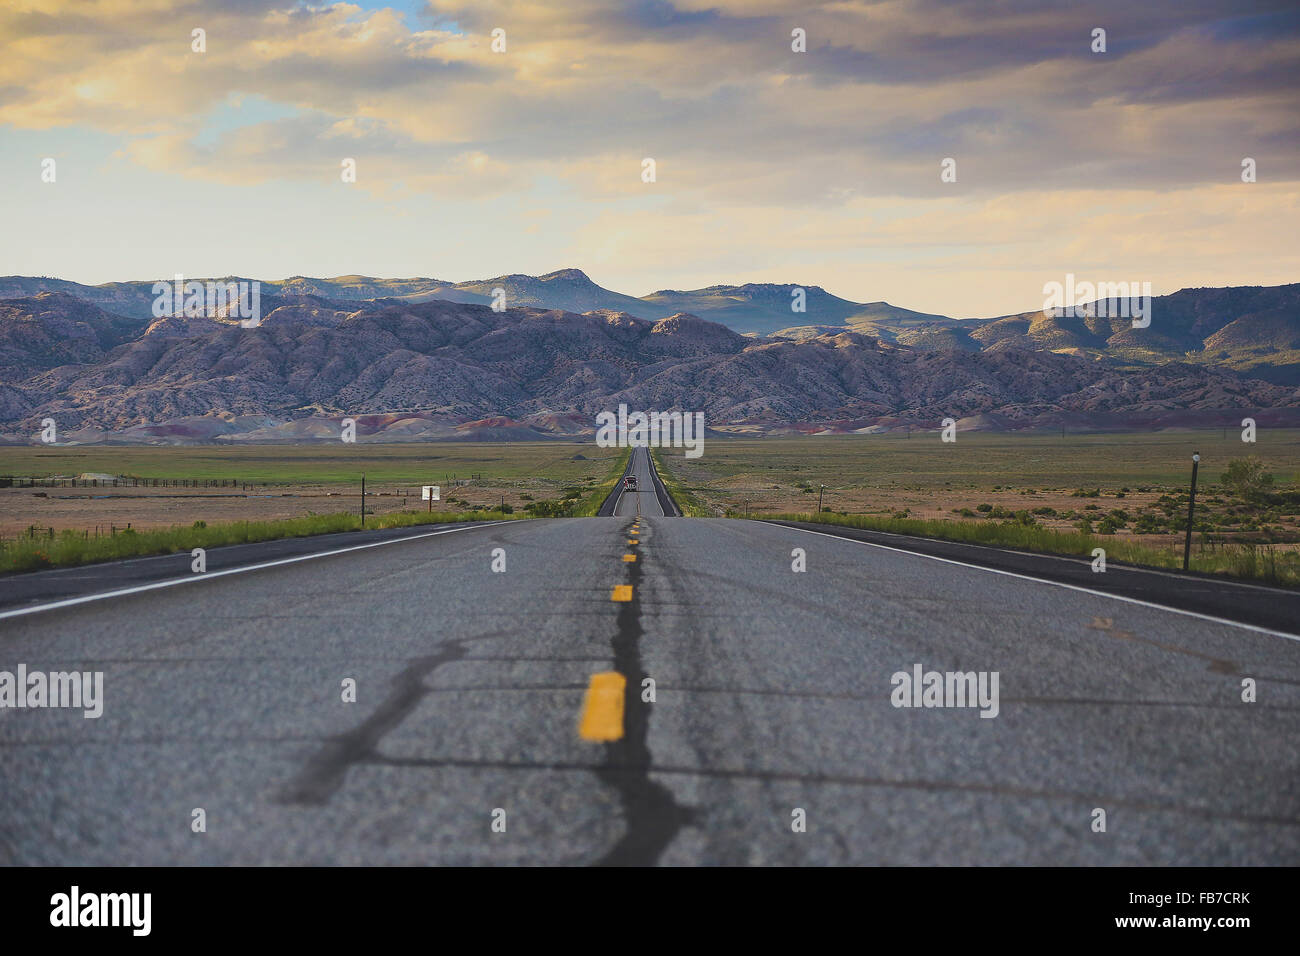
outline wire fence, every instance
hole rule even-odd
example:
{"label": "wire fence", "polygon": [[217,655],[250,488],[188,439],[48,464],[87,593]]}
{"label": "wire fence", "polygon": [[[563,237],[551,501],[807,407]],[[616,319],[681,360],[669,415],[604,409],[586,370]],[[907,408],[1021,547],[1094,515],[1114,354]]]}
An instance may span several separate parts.
{"label": "wire fence", "polygon": [[46,477],[0,476],[0,488],[212,488],[232,487],[245,489],[251,485],[235,478],[151,478],[127,476],[97,479],[74,477]]}

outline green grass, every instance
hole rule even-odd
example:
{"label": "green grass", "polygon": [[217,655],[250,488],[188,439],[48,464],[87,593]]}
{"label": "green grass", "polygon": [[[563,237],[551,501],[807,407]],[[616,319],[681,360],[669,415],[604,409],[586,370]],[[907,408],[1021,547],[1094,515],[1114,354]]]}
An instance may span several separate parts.
{"label": "green grass", "polygon": [[743,493],[802,480],[831,489],[875,489],[908,488],[939,491],[1000,485],[1021,488],[1123,487],[1141,484],[1183,488],[1189,483],[1192,452],[1201,453],[1200,480],[1204,486],[1217,481],[1230,459],[1260,455],[1283,485],[1300,477],[1300,430],[1261,428],[1255,445],[1242,443],[1239,428],[1112,434],[1092,434],[961,432],[953,444],[941,443],[937,431],[914,431],[910,439],[901,434],[710,440],[699,460],[670,456],[674,469],[695,488],[711,493]]}
{"label": "green grass", "polygon": [[592,517],[597,516],[600,507],[626,471],[632,449],[628,447],[618,458],[614,467],[604,481],[591,490],[587,495],[575,501],[571,514],[576,517]]}
{"label": "green grass", "polygon": [[[1104,548],[1108,560],[1159,568],[1181,568],[1183,552],[1156,548],[1076,531],[1068,532],[1010,522],[980,521],[954,521],[833,514],[835,513],[761,515],[763,520],[804,521],[926,538],[1013,548],[1052,554],[1091,556],[1094,548]],[[1260,581],[1300,588],[1300,554],[1257,545],[1224,545],[1213,551],[1192,551],[1190,570]]]}
{"label": "green grass", "polygon": [[[19,539],[0,542],[0,572],[17,572],[78,565],[146,556],[188,552],[194,549],[361,530],[361,518],[355,514],[330,514],[271,521],[221,523],[208,526],[180,526],[162,530],[121,532],[116,535],[86,538],[80,531],[66,531],[52,538]],[[428,513],[421,511],[406,511],[382,515],[367,516],[365,529],[402,527],[466,521],[506,520],[522,515],[506,516],[498,512]]]}
{"label": "green grass", "polygon": [[[188,552],[194,549],[360,530],[362,521],[357,514],[338,513],[277,520],[203,524],[142,531],[129,530],[108,536],[86,537],[82,531],[67,530],[52,537],[21,538],[0,541],[0,573],[38,570],[146,556]],[[631,449],[570,463],[573,448],[590,446],[560,446],[570,454],[556,457],[557,445],[531,445],[521,452],[520,446],[479,446],[477,456],[458,449],[461,461],[473,461],[473,468],[486,468],[488,459],[511,462],[533,475],[538,467],[551,467],[546,476],[554,479],[557,461],[580,467],[582,475],[602,466],[610,468],[601,483],[587,490],[573,485],[565,505],[553,501],[558,514],[593,517],[626,468]],[[379,515],[367,514],[366,529],[402,527],[453,522],[520,519],[533,516],[521,509],[510,516],[497,511],[431,512],[411,510]],[[156,460],[193,468],[194,449],[111,449],[105,458],[120,465],[124,458],[140,462],[151,457],[135,453],[162,452]],[[315,463],[309,477],[320,482],[341,466],[333,452]],[[430,457],[426,448],[421,455],[412,454],[414,449],[402,447],[397,458],[412,462]],[[296,463],[278,475],[297,474],[311,455],[298,454]],[[276,453],[310,452],[320,457],[321,449],[279,446]],[[238,469],[252,460],[247,456],[237,456],[223,467]],[[231,477],[230,472],[217,471],[199,477]],[[380,455],[395,450],[391,447],[371,450]],[[83,470],[95,470],[99,465],[86,465]],[[230,449],[211,450],[221,454]],[[336,473],[350,476],[350,471]]]}
{"label": "green grass", "polygon": [[536,478],[567,485],[601,475],[618,451],[598,448],[591,442],[470,443],[460,442],[381,444],[320,443],[301,445],[112,446],[13,446],[0,449],[0,475],[45,477],[93,472],[149,478],[194,479],[233,479],[256,484],[358,484],[363,471],[371,484],[446,484],[450,475],[463,479],[479,473],[484,481],[525,482]]}
{"label": "green grass", "polygon": [[686,517],[715,517],[715,512],[709,508],[675,476],[669,468],[665,467],[662,449],[650,449],[658,474],[666,489]]}

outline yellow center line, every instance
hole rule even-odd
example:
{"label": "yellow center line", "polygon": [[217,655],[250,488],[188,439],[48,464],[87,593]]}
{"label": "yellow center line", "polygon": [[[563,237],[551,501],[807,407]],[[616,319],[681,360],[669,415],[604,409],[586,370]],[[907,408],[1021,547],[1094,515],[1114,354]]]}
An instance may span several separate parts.
{"label": "yellow center line", "polygon": [[635,562],[637,559],[635,554],[625,553],[622,557],[623,562],[627,563],[631,562]]}
{"label": "yellow center line", "polygon": [[591,676],[585,696],[578,734],[585,740],[592,741],[617,741],[623,736],[624,698],[626,679],[621,673],[612,671],[596,673]]}
{"label": "yellow center line", "polygon": [[618,602],[627,602],[632,600],[633,593],[633,589],[631,585],[617,585],[612,588],[611,595],[611,600]]}

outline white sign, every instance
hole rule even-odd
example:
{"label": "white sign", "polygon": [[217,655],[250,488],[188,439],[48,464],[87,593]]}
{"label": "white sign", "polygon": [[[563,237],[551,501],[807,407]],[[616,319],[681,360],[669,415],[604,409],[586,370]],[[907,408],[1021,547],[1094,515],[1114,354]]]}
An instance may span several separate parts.
{"label": "white sign", "polygon": [[440,500],[440,486],[422,486],[422,500]]}

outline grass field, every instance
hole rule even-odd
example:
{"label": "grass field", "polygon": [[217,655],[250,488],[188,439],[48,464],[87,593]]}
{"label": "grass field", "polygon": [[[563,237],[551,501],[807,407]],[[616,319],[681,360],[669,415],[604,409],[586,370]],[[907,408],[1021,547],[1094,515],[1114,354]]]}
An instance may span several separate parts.
{"label": "grass field", "polygon": [[707,517],[712,515],[712,511],[692,492],[684,485],[670,469],[665,467],[662,457],[665,449],[650,449],[650,454],[654,460],[657,472],[666,489],[681,510],[683,517]]}
{"label": "grass field", "polygon": [[898,434],[771,439],[710,440],[701,458],[685,459],[679,449],[659,450],[688,485],[717,503],[746,494],[756,498],[803,482],[826,485],[833,494],[850,494],[856,491],[910,491],[989,490],[997,486],[1024,489],[1093,487],[1112,488],[1149,484],[1184,487],[1189,479],[1192,452],[1201,452],[1200,480],[1213,482],[1229,460],[1254,453],[1267,461],[1282,481],[1295,481],[1300,471],[1300,430],[1260,430],[1255,444],[1242,443],[1238,431],[1214,429],[1200,432],[1171,432],[1065,436],[1040,434],[960,433],[955,443],[942,443],[937,432],[916,433],[909,439]]}
{"label": "grass field", "polygon": [[[1194,563],[1200,569],[1300,584],[1300,431],[1261,429],[1254,444],[1243,443],[1237,430],[1213,431],[1081,435],[966,433],[946,444],[934,433],[767,439],[713,440],[699,459],[686,459],[677,449],[659,449],[661,469],[696,505],[697,513],[757,517],[806,517],[882,530],[1067,553],[1085,553],[1102,546],[1116,559],[1160,566],[1181,566],[1192,453],[1201,453],[1194,535]],[[1257,456],[1274,478],[1274,494],[1249,502],[1231,494],[1218,483],[1230,460]]]}
{"label": "grass field", "polygon": [[[360,530],[361,516],[341,513],[265,522],[235,522],[210,526],[200,522],[193,526],[136,532],[130,531],[111,536],[89,537],[68,530],[49,538],[22,539],[4,542],[0,549],[0,572],[28,571],[163,554],[170,554],[237,544]],[[369,529],[415,526],[463,521],[504,520],[511,518],[498,512],[438,513],[407,512],[380,516],[367,516],[365,527]]]}
{"label": "grass field", "polygon": [[[1180,562],[1192,451],[1202,455],[1194,539],[1197,567],[1293,583],[1300,577],[1300,431],[1262,429],[1254,445],[1219,431],[1076,436],[964,433],[949,445],[936,434],[711,440],[699,459],[685,459],[678,449],[654,449],[661,476],[687,515],[800,516],[934,536],[1078,553],[1103,545],[1115,559],[1166,566]],[[220,534],[282,536],[359,526],[361,472],[366,474],[368,523],[456,520],[462,515],[592,515],[627,463],[628,450],[558,443],[144,447],[0,447],[0,475],[44,478],[93,472],[143,478],[239,481],[239,488],[0,488],[0,570],[202,547],[190,542]],[[1256,455],[1274,476],[1273,494],[1248,504],[1217,484],[1229,461]],[[418,497],[421,484],[440,484],[443,495],[430,517]],[[193,534],[195,521],[209,525],[203,535]]]}
{"label": "grass field", "polygon": [[1103,497],[1125,496],[1131,504],[1187,489],[1193,451],[1201,453],[1199,484],[1204,493],[1215,483],[1230,460],[1251,455],[1260,457],[1274,474],[1279,488],[1296,487],[1300,472],[1300,430],[1261,430],[1256,444],[1246,444],[1231,430],[1226,441],[1218,429],[1206,432],[1060,436],[962,433],[954,444],[940,442],[937,433],[912,436],[844,436],[791,439],[717,440],[707,443],[703,457],[687,460],[678,449],[658,450],[672,476],[718,515],[732,510],[756,514],[815,511],[819,486],[824,485],[823,506],[848,513],[893,513],[907,509],[920,516],[938,517],[982,502],[1016,511],[1049,500],[1069,506],[1076,491],[1098,489]]}
{"label": "grass field", "polygon": [[[361,529],[358,465],[367,469],[366,528],[386,528],[459,521],[558,515],[593,516],[626,467],[629,449],[602,450],[592,445],[523,443],[443,446],[367,446],[360,455],[326,453],[320,446],[278,446],[274,448],[200,448],[16,449],[4,449],[0,474],[45,477],[92,472],[153,478],[226,479],[277,489],[277,494],[246,496],[233,488],[207,489],[142,488],[0,489],[0,520],[7,518],[12,531],[0,541],[0,572],[33,570],[274,539]],[[443,497],[431,513],[418,498],[420,484],[441,483]],[[436,463],[449,470],[430,475]]]}
{"label": "grass field", "polygon": [[[357,484],[363,471],[368,481],[380,484],[444,484],[479,473],[486,480],[528,482],[540,476],[561,484],[605,476],[602,461],[618,455],[589,443],[549,442],[523,443],[477,443],[339,444],[224,446],[0,446],[0,475],[47,476],[95,472],[149,478],[235,479],[254,484]],[[580,454],[588,460],[573,460]]]}
{"label": "grass field", "polygon": [[508,507],[518,512],[554,503],[545,514],[578,502],[584,507],[623,457],[618,449],[600,449],[592,443],[548,442],[518,443],[443,443],[397,445],[161,446],[0,447],[0,476],[47,478],[92,473],[186,482],[234,481],[240,484],[221,488],[142,487],[127,483],[115,488],[0,488],[0,538],[11,538],[50,528],[110,536],[129,525],[135,531],[164,529],[203,520],[211,524],[238,521],[281,521],[317,514],[359,513],[361,474],[366,476],[367,508],[381,515],[422,508],[420,485],[439,484],[442,499],[434,505],[435,514]]}

